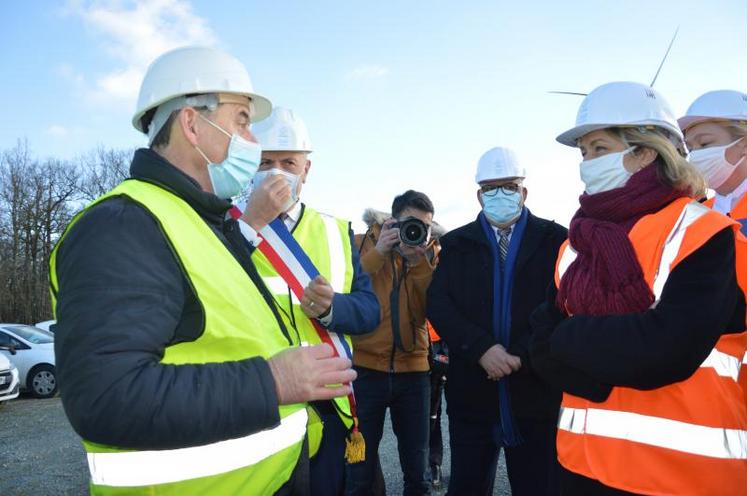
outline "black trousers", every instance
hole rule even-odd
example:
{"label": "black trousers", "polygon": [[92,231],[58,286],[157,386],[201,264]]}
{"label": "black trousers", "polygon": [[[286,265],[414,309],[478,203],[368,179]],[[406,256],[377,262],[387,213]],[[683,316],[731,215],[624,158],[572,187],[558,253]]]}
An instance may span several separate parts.
{"label": "black trousers", "polygon": [[561,493],[564,496],[635,496],[636,493],[627,492],[606,486],[596,480],[588,478],[570,471],[561,466],[560,469]]}
{"label": "black trousers", "polygon": [[360,422],[360,429],[366,441],[366,461],[347,465],[346,484],[346,493],[350,496],[368,496],[375,494],[378,465],[378,450],[384,427],[386,410],[389,409],[394,433],[397,439],[397,444],[404,485],[402,494],[406,496],[418,496],[429,494],[430,486],[426,479],[426,470],[429,428],[429,403],[430,389],[428,372],[387,373],[356,366],[358,376],[354,383]]}
{"label": "black trousers", "polygon": [[323,436],[318,453],[310,461],[310,478],[311,496],[339,496],[344,494],[345,482],[345,442],[347,435],[347,429],[338,415],[331,401],[321,401],[312,403],[317,409],[324,424]]}
{"label": "black trousers", "polygon": [[517,419],[519,429],[524,442],[517,447],[502,447],[499,423],[466,421],[450,413],[449,424],[451,455],[451,471],[448,495],[457,496],[473,496],[492,495],[500,449],[504,448],[509,481],[513,496],[560,495],[559,478],[559,465],[557,461],[556,442],[556,421],[528,419]]}
{"label": "black trousers", "polygon": [[431,372],[430,381],[431,385],[430,400],[430,428],[429,451],[429,466],[442,465],[443,453],[443,446],[441,426],[442,402],[444,386],[446,379],[444,375]]}

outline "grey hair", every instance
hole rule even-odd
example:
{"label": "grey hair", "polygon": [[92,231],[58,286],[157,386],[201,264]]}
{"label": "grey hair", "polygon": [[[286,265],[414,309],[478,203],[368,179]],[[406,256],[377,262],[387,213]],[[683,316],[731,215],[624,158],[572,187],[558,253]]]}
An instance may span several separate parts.
{"label": "grey hair", "polygon": [[207,110],[213,112],[218,108],[219,102],[218,94],[200,94],[202,95],[181,96],[168,101],[160,105],[157,109],[148,127],[149,146],[154,147],[164,146],[168,144],[168,136],[176,114],[180,110],[186,107],[192,107]]}

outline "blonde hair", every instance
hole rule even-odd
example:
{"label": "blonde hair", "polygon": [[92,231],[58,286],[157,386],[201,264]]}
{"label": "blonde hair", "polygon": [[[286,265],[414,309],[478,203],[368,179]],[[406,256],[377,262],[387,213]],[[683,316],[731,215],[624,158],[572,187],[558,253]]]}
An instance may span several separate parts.
{"label": "blonde hair", "polygon": [[617,127],[608,129],[611,133],[619,138],[628,146],[639,146],[649,148],[657,152],[658,158],[654,163],[657,168],[657,174],[661,182],[681,191],[685,191],[694,198],[699,198],[705,195],[707,184],[698,170],[687,161],[683,154],[672,141],[667,132],[656,127],[647,128],[635,127]]}
{"label": "blonde hair", "polygon": [[732,139],[736,140],[747,137],[747,121],[728,121],[723,123],[719,123],[724,129],[728,131]]}

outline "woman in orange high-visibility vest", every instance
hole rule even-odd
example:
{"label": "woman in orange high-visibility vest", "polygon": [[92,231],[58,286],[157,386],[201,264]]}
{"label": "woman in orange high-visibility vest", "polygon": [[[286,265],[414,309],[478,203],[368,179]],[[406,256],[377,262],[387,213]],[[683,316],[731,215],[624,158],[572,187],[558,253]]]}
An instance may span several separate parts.
{"label": "woman in orange high-visibility vest", "polygon": [[[681,117],[678,122],[690,151],[689,160],[704,176],[708,184],[715,192],[715,196],[708,200],[704,204],[740,222],[740,229],[742,236],[737,236],[736,252],[737,256],[737,277],[741,288],[747,293],[747,229],[747,94],[732,90],[719,90],[706,93],[695,100],[689,108],[685,116]],[[739,377],[743,389],[747,392],[747,357],[745,355]]]}
{"label": "woman in orange high-visibility vest", "polygon": [[685,116],[681,117],[678,122],[690,151],[689,161],[703,174],[710,188],[715,189],[716,196],[706,203],[720,213],[728,214],[735,219],[747,223],[747,94],[731,90],[719,90],[706,93],[695,100],[689,108]]}
{"label": "woman in orange high-visibility vest", "polygon": [[682,495],[747,494],[747,405],[738,382],[742,358],[747,349],[744,296],[737,286],[734,243],[739,223],[692,200],[703,195],[705,184],[695,169],[685,160],[682,134],[663,95],[644,84],[608,83],[592,91],[580,106],[575,127],[557,137],[560,143],[579,148],[583,157],[579,170],[586,189],[570,225],[569,237],[558,255],[555,286],[549,291],[549,298],[532,316],[533,335],[530,351],[531,365],[539,376],[564,391],[559,417],[557,444],[563,494],[617,495],[622,494]]}

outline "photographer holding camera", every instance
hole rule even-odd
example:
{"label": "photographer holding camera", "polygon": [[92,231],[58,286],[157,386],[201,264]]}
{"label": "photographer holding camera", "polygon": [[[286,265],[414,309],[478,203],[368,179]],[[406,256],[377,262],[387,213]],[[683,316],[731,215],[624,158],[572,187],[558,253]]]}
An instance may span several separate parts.
{"label": "photographer holding camera", "polygon": [[378,448],[382,435],[386,410],[389,408],[402,466],[405,495],[428,494],[429,486],[425,476],[428,448],[430,387],[428,353],[429,341],[425,318],[427,289],[437,260],[438,250],[436,239],[441,232],[439,226],[432,221],[434,211],[432,203],[425,194],[409,190],[393,200],[391,218],[386,214],[368,209],[363,218],[369,228],[365,235],[356,236],[362,268],[370,275],[381,309],[381,323],[373,333],[353,337],[355,367],[359,375],[354,384],[362,433],[366,441],[366,461],[348,466],[348,494],[359,495],[373,494],[378,463]]}

